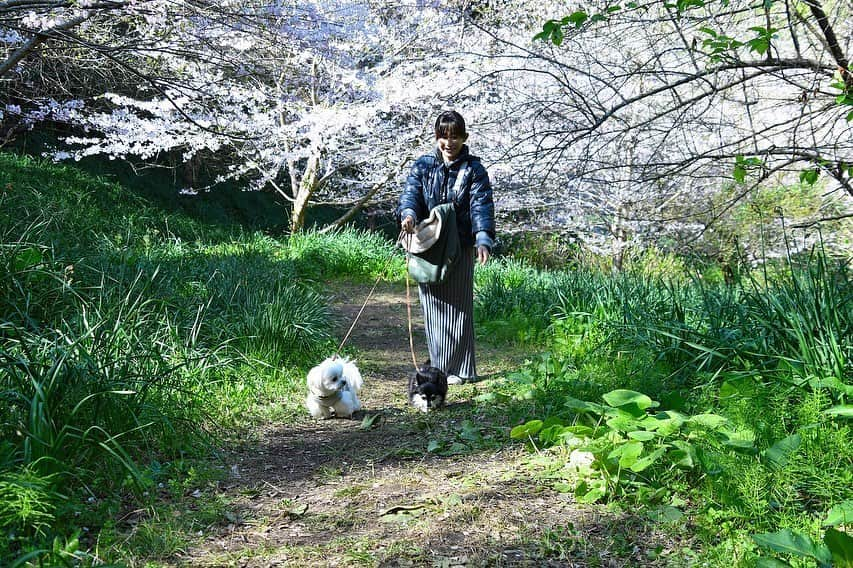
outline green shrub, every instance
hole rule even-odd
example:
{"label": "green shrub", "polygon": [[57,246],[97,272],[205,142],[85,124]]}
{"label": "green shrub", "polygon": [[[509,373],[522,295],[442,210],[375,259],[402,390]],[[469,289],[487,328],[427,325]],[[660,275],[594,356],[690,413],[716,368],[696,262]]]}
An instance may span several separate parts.
{"label": "green shrub", "polygon": [[561,270],[576,264],[581,252],[580,248],[570,237],[553,233],[544,233],[538,232],[521,232],[501,236],[500,245],[501,254],[540,270]]}
{"label": "green shrub", "polygon": [[821,254],[815,254],[802,270],[791,266],[791,270],[764,287],[754,282],[751,289],[746,292],[744,300],[748,307],[748,316],[753,327],[755,345],[748,346],[769,357],[776,364],[783,364],[783,374],[788,367],[794,372],[795,380],[813,387],[820,385],[833,390],[845,390],[838,384],[853,376],[853,300],[853,284],[847,264],[834,263]]}
{"label": "green shrub", "polygon": [[683,258],[673,253],[651,247],[643,249],[629,249],[628,253],[623,261],[623,271],[642,276],[656,278],[669,281],[685,282],[689,275],[689,267]]}
{"label": "green shrub", "polygon": [[550,324],[552,311],[557,304],[562,290],[568,287],[571,277],[568,273],[547,273],[533,268],[522,262],[504,258],[489,264],[475,272],[475,311],[477,320],[481,330],[498,340],[505,339],[511,341],[531,342],[537,340]]}
{"label": "green shrub", "polygon": [[574,420],[566,421],[553,417],[546,420],[533,420],[513,428],[511,436],[517,439],[535,439],[541,448],[560,444],[572,452],[563,473],[565,481],[575,481],[575,498],[581,502],[592,502],[629,495],[665,494],[667,482],[674,483],[673,478],[690,471],[696,478],[708,468],[703,458],[709,448],[728,447],[741,451],[753,449],[753,436],[751,432],[735,427],[728,419],[716,414],[705,413],[689,416],[672,410],[656,410],[660,403],[639,392],[618,388],[602,395],[604,404],[583,401],[569,396],[563,398],[563,403],[574,415]]}
{"label": "green shrub", "polygon": [[[552,445],[559,449],[540,473],[560,490],[572,492],[582,501],[629,495],[629,501],[652,511],[670,511],[671,503],[692,503],[692,515],[710,554],[743,555],[754,547],[749,535],[759,531],[778,531],[781,526],[817,539],[819,518],[839,503],[853,500],[853,451],[850,444],[851,357],[853,346],[851,286],[848,267],[814,254],[806,264],[793,264],[761,280],[742,278],[739,284],[722,286],[703,280],[662,279],[638,270],[610,276],[599,272],[544,274],[531,269],[508,271],[506,277],[485,278],[478,303],[483,313],[500,316],[506,304],[542,329],[550,352],[532,360],[495,388],[501,394],[527,412],[514,434],[519,439],[531,439],[536,448]],[[587,402],[614,392],[643,391],[672,409],[662,414],[648,405],[640,415],[625,414],[623,404]],[[657,421],[679,418],[682,425],[663,436]],[[592,458],[579,466],[577,456],[586,451]],[[689,453],[692,467],[677,465]]]}

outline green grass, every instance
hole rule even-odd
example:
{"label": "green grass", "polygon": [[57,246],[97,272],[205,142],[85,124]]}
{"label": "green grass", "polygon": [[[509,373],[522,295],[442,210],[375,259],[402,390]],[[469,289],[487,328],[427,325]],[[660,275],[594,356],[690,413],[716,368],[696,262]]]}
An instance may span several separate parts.
{"label": "green grass", "polygon": [[344,276],[361,281],[372,281],[381,276],[391,279],[403,278],[405,261],[401,250],[380,235],[358,230],[345,230],[328,233],[309,231],[289,236],[287,244],[287,256],[300,266],[300,277],[310,280],[331,279]]}
{"label": "green grass", "polygon": [[[0,530],[7,537],[0,546],[0,562],[27,557],[59,562],[63,552],[39,552],[76,533],[83,517],[95,535],[123,502],[145,501],[165,464],[192,457],[210,460],[216,440],[247,431],[260,421],[292,418],[299,409],[305,364],[333,345],[331,318],[321,281],[349,274],[365,278],[402,269],[402,256],[394,254],[391,244],[359,232],[343,231],[334,235],[311,234],[284,241],[222,225],[212,226],[161,210],[119,186],[68,167],[0,153],[0,356],[4,360],[0,375]],[[129,546],[147,547],[141,528]],[[178,545],[179,540],[156,545],[166,549]]]}
{"label": "green grass", "polygon": [[[545,272],[507,262],[497,264],[479,280],[477,306],[480,318],[503,325],[499,340],[530,344],[545,353],[508,377],[491,398],[527,411],[526,419],[560,419],[571,423],[578,418],[566,403],[570,397],[600,403],[602,394],[615,389],[630,389],[648,394],[665,408],[692,413],[717,413],[729,421],[731,431],[749,432],[755,445],[738,452],[709,439],[701,445],[702,475],[676,475],[662,469],[633,489],[633,497],[619,499],[626,509],[654,508],[662,496],[691,503],[685,511],[695,521],[708,553],[749,565],[757,559],[750,535],[786,527],[817,539],[822,532],[821,519],[830,508],[853,498],[853,456],[850,420],[826,414],[830,406],[848,403],[853,389],[853,283],[847,266],[815,252],[768,277],[745,278],[740,286],[724,287],[698,280],[662,278],[646,273],[630,272],[614,276],[593,271]],[[568,458],[568,451],[553,454],[557,463]],[[768,455],[775,447],[786,447],[784,452]]]}
{"label": "green grass", "polygon": [[[235,438],[251,444],[260,424],[292,421],[301,413],[304,367],[335,345],[324,286],[339,277],[367,283],[377,278],[399,281],[404,273],[403,255],[382,237],[359,231],[309,232],[281,240],[228,225],[208,225],[160,209],[119,186],[68,167],[0,153],[0,494],[0,564],[19,558],[56,565],[76,557],[82,563],[131,557],[155,563],[194,543],[199,528],[228,521],[232,506],[212,489],[221,473],[214,448]],[[750,535],[787,527],[817,539],[827,510],[853,498],[853,455],[850,419],[825,413],[833,405],[849,404],[853,379],[853,287],[848,266],[818,254],[728,287],[688,276],[681,260],[650,253],[630,261],[631,269],[620,275],[578,264],[570,270],[545,271],[505,256],[476,271],[476,313],[479,337],[499,349],[511,342],[529,354],[529,361],[490,386],[466,385],[457,392],[475,403],[454,422],[420,416],[414,422],[427,453],[448,457],[493,450],[511,442],[507,434],[512,427],[530,419],[577,420],[571,399],[601,403],[601,396],[618,388],[644,392],[666,409],[692,415],[712,412],[755,442],[734,451],[722,436],[696,437],[698,467],[690,472],[661,467],[654,475],[633,477],[612,506],[643,517],[667,506],[680,508],[704,555],[718,565],[749,566],[758,556]],[[548,466],[530,476],[533,483],[578,483],[563,470],[572,448],[558,441],[534,440]],[[582,545],[568,529],[541,535],[536,543],[548,558],[563,555]],[[371,546],[340,541],[332,549],[350,548],[346,562],[370,564],[382,559]],[[133,526],[113,521],[134,508],[144,511]],[[319,554],[325,551],[293,550],[293,554]]]}

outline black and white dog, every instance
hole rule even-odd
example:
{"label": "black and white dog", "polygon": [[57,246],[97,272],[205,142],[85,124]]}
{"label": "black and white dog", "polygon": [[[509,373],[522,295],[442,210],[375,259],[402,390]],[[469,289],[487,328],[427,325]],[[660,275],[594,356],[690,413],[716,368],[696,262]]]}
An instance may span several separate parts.
{"label": "black and white dog", "polygon": [[439,409],[444,405],[448,389],[447,377],[445,373],[439,369],[430,365],[430,361],[428,360],[423,364],[410,377],[408,389],[409,401],[416,408],[424,412]]}

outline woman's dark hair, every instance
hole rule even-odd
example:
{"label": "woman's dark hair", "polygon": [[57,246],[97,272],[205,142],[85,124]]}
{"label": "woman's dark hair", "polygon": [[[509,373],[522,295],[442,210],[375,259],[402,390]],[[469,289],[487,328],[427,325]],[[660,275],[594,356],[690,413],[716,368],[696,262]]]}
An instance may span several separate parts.
{"label": "woman's dark hair", "polygon": [[440,138],[457,137],[465,137],[467,133],[464,119],[457,111],[443,111],[436,119],[434,128],[436,139]]}

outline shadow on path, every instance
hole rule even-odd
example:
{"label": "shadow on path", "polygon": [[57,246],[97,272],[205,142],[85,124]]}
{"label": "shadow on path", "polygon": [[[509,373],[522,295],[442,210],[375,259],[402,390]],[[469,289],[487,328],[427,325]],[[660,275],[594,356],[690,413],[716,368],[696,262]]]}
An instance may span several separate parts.
{"label": "shadow on path", "polygon": [[[451,388],[446,409],[426,415],[408,407],[405,389],[412,364],[406,320],[405,291],[399,285],[381,284],[353,333],[350,345],[366,382],[361,397],[365,409],[353,419],[311,420],[307,415],[291,424],[271,424],[263,430],[259,446],[235,456],[233,475],[225,487],[234,520],[225,526],[210,527],[204,543],[178,558],[179,564],[195,566],[658,566],[673,564],[655,561],[648,550],[665,560],[673,557],[676,544],[660,534],[648,520],[602,512],[600,506],[579,507],[568,494],[560,493],[525,464],[530,456],[522,445],[510,441],[508,417],[473,401],[508,365],[507,353],[491,353],[481,382]],[[336,283],[330,302],[339,313],[342,337],[362,303],[369,286]],[[420,307],[414,304],[414,329],[420,330]],[[414,340],[416,351],[424,345],[422,331]]]}

